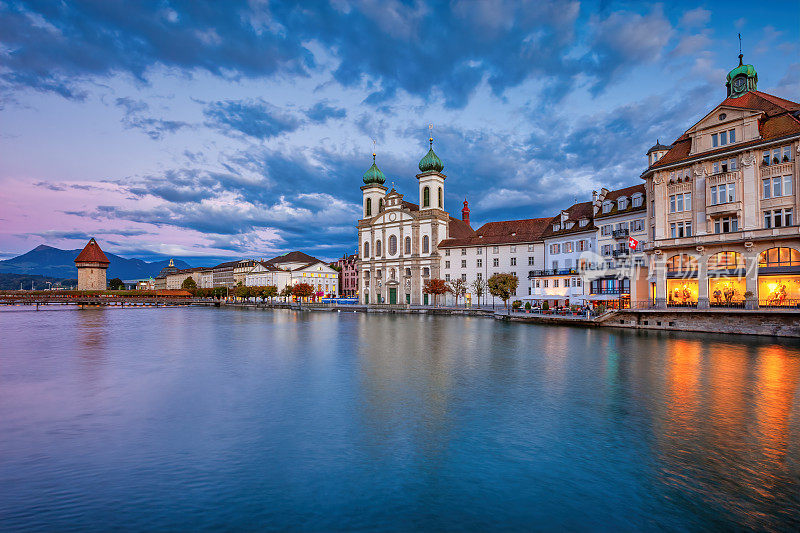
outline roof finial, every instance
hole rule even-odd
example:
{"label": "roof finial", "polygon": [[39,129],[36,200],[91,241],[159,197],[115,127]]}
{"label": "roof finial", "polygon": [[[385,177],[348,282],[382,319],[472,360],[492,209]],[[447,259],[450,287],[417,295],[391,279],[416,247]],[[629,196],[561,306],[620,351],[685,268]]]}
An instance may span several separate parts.
{"label": "roof finial", "polygon": [[432,150],[432,144],[433,140],[432,131],[434,126],[431,122],[428,127],[429,129],[429,139],[430,147]]}
{"label": "roof finial", "polygon": [[743,64],[742,44],[741,43],[741,33],[738,33],[739,47],[739,66],[742,66]]}
{"label": "roof finial", "polygon": [[375,163],[376,153],[376,141],[375,139],[371,140],[373,141],[373,163]]}

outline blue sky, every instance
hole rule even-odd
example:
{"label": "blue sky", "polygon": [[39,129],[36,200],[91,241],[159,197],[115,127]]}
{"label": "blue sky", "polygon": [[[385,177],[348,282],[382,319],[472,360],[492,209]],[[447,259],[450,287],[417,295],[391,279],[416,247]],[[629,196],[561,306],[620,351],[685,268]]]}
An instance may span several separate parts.
{"label": "blue sky", "polygon": [[140,258],[184,257],[194,264],[209,264],[221,258],[269,256],[296,248],[329,259],[355,250],[361,176],[371,163],[372,139],[377,143],[378,165],[408,200],[416,201],[416,165],[427,149],[428,123],[434,123],[435,149],[446,165],[446,207],[456,215],[464,198],[469,199],[474,227],[486,221],[553,215],[560,208],[590,198],[592,190],[636,184],[645,164],[645,152],[657,139],[669,143],[725,97],[724,75],[737,64],[738,32],[742,32],[744,57],[759,72],[759,89],[796,101],[800,98],[800,6],[799,2],[514,2],[373,0],[313,2],[238,1],[70,2],[0,0],[0,256],[13,256],[42,243],[79,248],[93,234],[109,252]]}

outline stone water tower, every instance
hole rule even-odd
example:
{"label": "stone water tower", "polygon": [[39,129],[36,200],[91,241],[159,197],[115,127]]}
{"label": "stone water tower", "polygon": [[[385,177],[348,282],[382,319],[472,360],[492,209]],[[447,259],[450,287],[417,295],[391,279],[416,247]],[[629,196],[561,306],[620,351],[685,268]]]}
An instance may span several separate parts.
{"label": "stone water tower", "polygon": [[106,290],[107,286],[106,279],[106,272],[109,265],[109,261],[93,237],[90,240],[74,261],[78,271],[78,290]]}

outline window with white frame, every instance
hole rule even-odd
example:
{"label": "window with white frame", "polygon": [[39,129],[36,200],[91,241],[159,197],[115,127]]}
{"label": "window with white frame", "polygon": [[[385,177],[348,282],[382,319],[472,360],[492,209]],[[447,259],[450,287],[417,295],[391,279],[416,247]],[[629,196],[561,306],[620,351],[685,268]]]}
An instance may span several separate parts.
{"label": "window with white frame", "polygon": [[670,223],[670,238],[677,238],[688,237],[692,235],[692,229],[690,220],[685,222]]}
{"label": "window with white frame", "polygon": [[498,267],[499,265],[499,260],[498,258],[494,258],[493,261],[493,267]]}
{"label": "window with white frame", "polygon": [[476,255],[483,255],[482,252],[483,248],[479,247],[478,247],[476,251]]}
{"label": "window with white frame", "polygon": [[732,202],[736,201],[736,183],[728,183],[714,186],[711,186],[709,190],[709,205],[715,205]]}
{"label": "window with white frame", "polygon": [[784,196],[791,196],[793,190],[792,175],[787,175],[785,176],[778,176],[771,178],[764,178],[762,181],[763,198],[766,199]]}
{"label": "window with white frame", "polygon": [[461,262],[461,266],[462,268],[466,268],[467,266],[467,260],[462,260]]}
{"label": "window with white frame", "polygon": [[478,268],[482,268],[482,259],[477,259],[476,263],[476,267]]}
{"label": "window with white frame", "polygon": [[510,247],[510,251],[511,253],[515,253],[516,251],[516,245],[511,245]]}
{"label": "window with white frame", "polygon": [[510,266],[516,266],[516,258],[512,257],[511,259],[510,257]]}
{"label": "window with white frame", "polygon": [[619,211],[626,209],[628,204],[628,200],[627,197],[623,196],[617,200],[617,206]]}
{"label": "window with white frame", "polygon": [[462,248],[461,251],[461,255],[467,255],[467,250],[466,248]]}
{"label": "window with white frame", "polygon": [[450,249],[445,249],[445,256],[450,256]]}
{"label": "window with white frame", "polygon": [[737,158],[731,158],[729,159],[719,160],[712,163],[713,174],[716,174],[730,172],[737,170]]}
{"label": "window with white frame", "polygon": [[532,244],[528,244],[527,247],[529,252],[533,252],[534,250],[534,245]]}
{"label": "window with white frame", "polygon": [[640,232],[644,231],[645,220],[643,219],[638,219],[631,221],[631,231],[636,232]]}
{"label": "window with white frame", "polygon": [[450,267],[450,261],[445,261],[445,269],[449,269]]}
{"label": "window with white frame", "polygon": [[641,207],[643,204],[644,197],[641,193],[637,193],[632,196],[632,206],[635,208]]}
{"label": "window with white frame", "polygon": [[731,143],[734,143],[736,137],[735,133],[735,129],[731,129],[717,133],[711,135],[712,141],[712,147],[724,146]]}
{"label": "window with white frame", "polygon": [[608,224],[601,226],[601,235],[605,236],[612,235],[613,225],[609,224]]}
{"label": "window with white frame", "polygon": [[602,213],[606,214],[611,212],[611,211],[613,207],[613,202],[609,201],[604,201],[602,205]]}
{"label": "window with white frame", "polygon": [[534,257],[530,256],[528,258],[528,266],[534,266]]}
{"label": "window with white frame", "polygon": [[573,242],[572,241],[563,243],[563,253],[572,253],[573,251]]}
{"label": "window with white frame", "polygon": [[774,228],[793,225],[793,208],[787,208],[785,209],[780,209],[764,211],[764,228]]}
{"label": "window with white frame", "polygon": [[716,219],[714,223],[715,233],[723,233],[738,232],[738,217],[734,216],[729,216]]}
{"label": "window with white frame", "polygon": [[611,251],[612,247],[611,245],[603,245],[601,249],[601,253],[606,256],[611,255]]}
{"label": "window with white frame", "polygon": [[498,246],[494,246],[493,249],[493,253],[497,254],[498,252],[499,254],[499,248]]}
{"label": "window with white frame", "polygon": [[679,194],[670,195],[669,199],[670,201],[670,213],[683,212],[687,211],[691,211],[691,193],[681,193]]}
{"label": "window with white frame", "polygon": [[791,146],[785,146],[772,149],[773,150],[766,150],[762,152],[763,156],[762,160],[762,164],[768,166],[774,164],[785,163],[793,160]]}
{"label": "window with white frame", "polygon": [[561,250],[560,244],[556,243],[550,245],[550,253],[553,254],[559,254]]}

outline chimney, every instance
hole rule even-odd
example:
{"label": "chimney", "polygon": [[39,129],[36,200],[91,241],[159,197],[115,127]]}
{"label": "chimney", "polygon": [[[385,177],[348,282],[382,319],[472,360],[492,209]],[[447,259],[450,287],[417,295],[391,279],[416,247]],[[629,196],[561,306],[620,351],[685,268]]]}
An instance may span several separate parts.
{"label": "chimney", "polygon": [[462,214],[462,221],[463,221],[468,225],[470,225],[470,211],[469,209],[467,200],[465,199],[463,203]]}
{"label": "chimney", "polygon": [[597,201],[597,192],[598,191],[594,190],[592,192],[592,204],[595,204]]}

